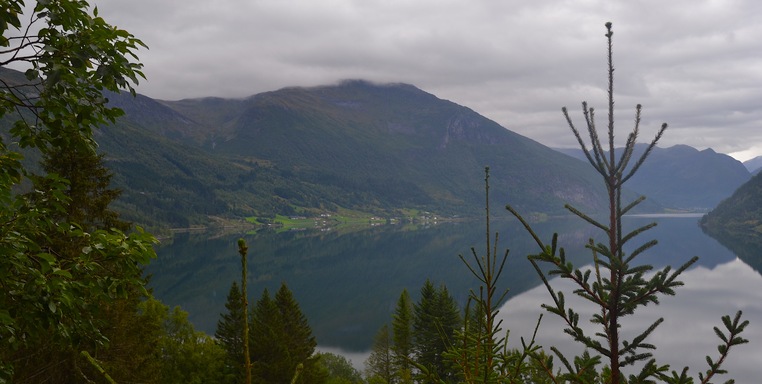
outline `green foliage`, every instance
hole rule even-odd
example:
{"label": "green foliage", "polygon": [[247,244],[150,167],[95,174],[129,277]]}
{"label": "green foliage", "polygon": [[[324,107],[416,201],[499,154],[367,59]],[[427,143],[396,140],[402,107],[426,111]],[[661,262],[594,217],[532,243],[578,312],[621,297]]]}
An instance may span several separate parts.
{"label": "green foliage", "polygon": [[489,166],[485,171],[486,248],[484,256],[479,256],[474,248],[471,249],[473,258],[471,263],[460,254],[460,258],[472,274],[480,283],[479,293],[470,291],[463,327],[455,332],[455,340],[443,355],[458,371],[460,379],[466,383],[517,383],[530,381],[534,383],[546,382],[542,369],[529,355],[542,355],[542,351],[534,342],[534,335],[528,344],[522,339],[522,350],[508,349],[508,331],[502,336],[502,321],[497,320],[499,309],[509,290],[498,291],[498,281],[504,269],[508,256],[508,249],[500,259],[497,254],[498,234],[491,241],[489,194]]}
{"label": "green foliage", "polygon": [[[641,106],[637,105],[635,124],[619,157],[615,156],[612,39],[611,24],[607,22],[609,99],[608,130],[608,150],[601,144],[594,120],[594,110],[583,103],[583,109],[592,151],[588,151],[585,142],[564,107],[564,116],[590,163],[602,178],[608,192],[609,213],[607,222],[601,222],[568,205],[567,209],[604,233],[606,242],[596,243],[591,239],[587,247],[592,253],[593,269],[582,269],[575,267],[567,259],[563,248],[558,247],[556,234],[550,244],[543,243],[517,211],[511,205],[506,208],[522,222],[537,243],[540,252],[528,257],[545,285],[553,302],[543,306],[547,311],[560,317],[566,324],[565,332],[588,349],[585,353],[570,360],[555,349],[551,349],[562,365],[558,372],[554,371],[553,357],[531,355],[554,380],[569,382],[603,382],[607,383],[648,382],[688,383],[694,381],[687,375],[688,367],[669,376],[669,365],[657,363],[651,352],[657,347],[648,341],[649,335],[664,321],[662,317],[627,341],[619,338],[623,317],[635,315],[638,309],[649,304],[658,305],[661,295],[675,295],[675,289],[683,284],[676,278],[696,261],[695,257],[673,271],[669,266],[652,273],[653,266],[634,264],[635,259],[656,244],[655,239],[641,243],[627,255],[624,246],[657,224],[652,223],[627,232],[622,225],[622,216],[641,202],[643,197],[623,206],[622,187],[639,169],[667,127],[664,123],[656,136],[636,161],[632,158],[639,129]],[[727,317],[722,318],[727,331],[714,330],[723,343],[718,347],[719,357],[716,361],[707,356],[708,370],[698,376],[703,384],[713,376],[724,372],[720,367],[731,347],[748,341],[738,336],[749,322],[740,322],[740,311],[732,321]],[[547,276],[558,276],[572,281],[577,287],[572,293],[600,308],[588,321],[600,330],[590,336],[580,324],[580,314],[566,304],[564,293],[553,289]],[[636,374],[625,375],[623,368],[640,364]],[[550,270],[544,273],[539,264],[550,265]]]}
{"label": "green foliage", "polygon": [[394,357],[392,349],[393,345],[392,336],[389,330],[389,324],[384,324],[376,334],[371,352],[365,363],[365,376],[368,383],[390,384],[396,382],[395,366],[394,361]]}
{"label": "green foliage", "polygon": [[278,307],[265,288],[262,295],[255,305],[252,310],[250,324],[250,347],[254,382],[287,382],[291,377],[297,364],[288,360],[288,350],[281,341],[282,333],[280,326],[282,322]]}
{"label": "green foliage", "polygon": [[[156,382],[161,368],[159,361],[155,357],[157,348],[164,331],[161,324],[149,318],[147,314],[142,311],[143,302],[151,298],[136,292],[131,292],[127,298],[107,303],[102,303],[103,318],[108,320],[101,330],[108,340],[108,344],[102,348],[96,348],[92,350],[92,356],[100,362],[106,373],[119,383],[128,382]],[[98,377],[93,373],[89,377]]]}
{"label": "green foliage", "polygon": [[426,383],[442,381],[451,382],[456,382],[456,372],[445,359],[443,354],[452,344],[456,330],[460,329],[462,322],[457,304],[444,285],[436,289],[428,278],[421,289],[421,297],[414,307],[413,334],[413,353],[415,362],[421,372],[418,376],[419,381]]}
{"label": "green foliage", "polygon": [[[112,178],[112,174],[103,164],[103,155],[99,155],[86,146],[73,145],[69,147],[60,147],[52,148],[45,153],[42,159],[42,165],[47,177],[33,177],[37,190],[48,190],[54,176],[63,177],[66,181],[64,193],[68,198],[65,215],[55,218],[56,220],[77,223],[87,232],[95,228],[104,229],[114,228],[125,232],[130,228],[130,224],[119,219],[119,215],[109,208],[111,203],[119,197],[120,191],[110,188]],[[30,198],[38,198],[39,194],[31,193]]]}
{"label": "green foliage", "polygon": [[427,279],[422,287],[420,300],[413,305],[406,290],[402,291],[393,315],[391,327],[386,323],[380,328],[375,338],[371,353],[365,363],[366,367],[365,375],[368,382],[391,383],[437,383],[441,380],[445,382],[457,382],[457,374],[444,356],[462,322],[459,307],[444,285],[437,288]]}
{"label": "green foliage", "polygon": [[395,374],[398,379],[398,383],[412,383],[413,364],[411,362],[413,355],[413,342],[414,338],[413,329],[413,304],[406,288],[401,294],[398,300],[392,320],[393,343],[392,348],[394,360]]}
{"label": "green foliage", "polygon": [[[26,62],[30,67],[25,73],[28,83],[11,87],[6,85],[0,95],[0,108],[4,116],[8,111],[23,110],[31,114],[17,120],[11,132],[22,147],[33,147],[44,151],[51,147],[65,147],[68,142],[82,142],[92,145],[92,129],[106,122],[113,122],[122,112],[118,109],[108,107],[102,94],[103,90],[118,91],[123,88],[135,92],[131,84],[136,83],[143,75],[140,69],[142,65],[131,61],[135,57],[135,51],[145,45],[126,31],[108,25],[105,20],[97,16],[97,9],[91,16],[88,2],[67,0],[51,1],[37,1],[33,11],[34,15],[23,15],[24,0],[7,0],[2,8],[14,10],[0,27],[3,34],[2,45],[9,54],[6,60],[0,62],[2,66],[18,62]],[[38,27],[36,35],[28,35],[30,29],[22,29],[21,16],[28,16],[32,23],[31,28]]]}
{"label": "green foliage", "polygon": [[222,314],[218,322],[215,337],[218,342],[226,352],[225,361],[225,372],[227,381],[239,383],[244,382],[246,376],[245,371],[246,363],[244,355],[243,331],[246,317],[243,310],[242,303],[242,294],[237,282],[234,281],[230,288],[225,305],[227,312]]}
{"label": "green foliage", "polygon": [[[22,381],[55,379],[58,369],[73,368],[59,380],[72,376],[106,381],[109,375],[102,367],[120,370],[105,357],[119,355],[109,344],[109,337],[119,338],[118,332],[106,329],[110,321],[125,317],[134,325],[135,302],[126,301],[127,295],[145,295],[142,267],[154,256],[151,246],[156,240],[139,229],[127,235],[120,230],[127,228],[106,208],[116,193],[107,188],[109,177],[94,151],[93,128],[114,121],[123,112],[107,105],[102,91],[133,90],[132,86],[142,74],[134,52],[144,44],[126,31],[110,26],[84,1],[37,1],[32,8],[25,8],[24,0],[2,2],[1,45],[5,54],[0,66],[22,63],[28,66],[24,76],[0,82],[0,117],[11,122],[10,135],[0,141],[0,240],[0,281],[4,282],[0,302],[0,339],[5,347],[0,352],[0,380]],[[21,155],[6,142],[8,137],[14,146],[42,154],[48,175],[34,176],[20,163]],[[14,190],[30,186],[23,180],[28,175],[34,182],[28,194],[13,194]],[[22,18],[30,23],[22,27]]]}
{"label": "green foliage", "polygon": [[299,366],[301,370],[296,383],[323,383],[326,379],[326,372],[320,369],[318,358],[315,354],[315,348],[317,344],[306,318],[301,311],[292,293],[284,283],[272,299],[266,289],[253,309],[251,314],[250,341],[253,383],[291,382]]}
{"label": "green foliage", "polygon": [[328,384],[360,384],[364,383],[361,373],[356,369],[352,365],[348,359],[342,356],[331,353],[323,352],[315,354],[317,355],[320,367],[324,369],[327,373],[328,377],[325,383]]}
{"label": "green foliage", "polygon": [[146,317],[149,324],[160,324],[161,330],[155,351],[151,358],[159,363],[160,367],[159,376],[153,379],[160,383],[220,383],[227,382],[223,373],[225,358],[225,350],[212,338],[200,331],[196,331],[187,318],[188,314],[177,307],[171,310],[165,305],[152,297],[140,304],[141,313]]}
{"label": "green foliage", "polygon": [[[3,210],[0,214],[6,224],[0,246],[5,257],[0,262],[0,277],[5,288],[2,295],[0,336],[9,348],[0,353],[4,361],[22,361],[20,357],[52,340],[61,347],[74,346],[75,339],[84,337],[99,345],[108,342],[99,328],[104,318],[100,317],[102,303],[125,297],[134,289],[142,290],[141,265],[146,264],[153,253],[149,245],[154,242],[152,237],[140,231],[127,235],[113,231],[97,230],[88,234],[74,226],[66,228],[64,223],[52,223],[50,211],[27,205],[14,205],[18,210]],[[77,258],[63,258],[53,249],[41,247],[36,239],[47,238],[67,238],[83,246],[81,253]],[[114,274],[115,268],[120,273]]]}
{"label": "green foliage", "polygon": [[[147,347],[126,336],[131,332],[136,334],[141,325],[136,305],[146,296],[141,279],[142,269],[131,260],[103,257],[89,251],[88,258],[98,269],[78,269],[83,251],[90,248],[90,236],[71,235],[64,232],[54,234],[46,233],[34,240],[40,247],[55,255],[59,265],[70,273],[73,281],[85,281],[89,279],[121,279],[132,282],[123,287],[124,292],[117,297],[101,297],[83,292],[94,302],[87,308],[82,308],[78,316],[94,325],[95,330],[74,330],[72,336],[75,346],[63,340],[50,343],[57,338],[54,334],[36,341],[30,340],[27,346],[14,354],[23,363],[15,364],[16,379],[22,382],[26,376],[40,378],[41,374],[59,381],[71,381],[81,377],[109,377],[119,380],[129,380],[142,377],[150,368],[137,371],[130,368],[128,364],[143,365]],[[59,223],[74,223],[82,234],[90,234],[97,230],[118,232],[129,229],[129,224],[120,220],[115,212],[109,209],[110,202],[118,196],[118,191],[109,189],[110,173],[102,164],[102,158],[85,146],[72,146],[64,148],[53,148],[43,156],[43,170],[47,172],[47,176],[33,176],[34,191],[26,196],[31,203],[39,207],[47,205],[47,192],[57,188],[56,184],[64,180],[60,193],[66,198],[57,210],[51,209],[48,219]],[[92,362],[97,362],[97,370],[88,369]],[[46,356],[35,352],[43,349],[47,351]],[[45,366],[52,367],[41,370]]]}

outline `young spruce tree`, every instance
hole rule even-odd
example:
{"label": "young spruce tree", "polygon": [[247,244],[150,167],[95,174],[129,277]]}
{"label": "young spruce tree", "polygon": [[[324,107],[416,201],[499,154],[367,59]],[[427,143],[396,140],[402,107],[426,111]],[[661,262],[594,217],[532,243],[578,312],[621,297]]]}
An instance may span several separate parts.
{"label": "young spruce tree", "polygon": [[235,280],[231,286],[225,305],[227,312],[222,314],[217,324],[215,335],[216,340],[223,348],[226,352],[225,367],[225,373],[226,377],[230,382],[241,383],[245,382],[246,378],[245,370],[246,366],[244,351],[244,336],[245,316],[242,303],[242,293],[238,284]]}
{"label": "young spruce tree", "polygon": [[261,297],[255,305],[251,314],[249,340],[251,350],[252,370],[252,383],[289,383],[296,377],[296,383],[324,383],[327,378],[327,373],[318,363],[318,357],[315,353],[315,348],[317,344],[307,320],[292,293],[284,282],[273,299],[266,288]]}
{"label": "young spruce tree", "polygon": [[374,342],[371,352],[365,363],[365,373],[366,381],[370,384],[388,384],[397,382],[397,376],[395,372],[395,357],[393,351],[393,346],[392,337],[390,333],[388,324],[384,324],[375,335]]}
{"label": "young spruce tree", "polygon": [[455,382],[457,372],[451,365],[444,355],[452,343],[455,333],[461,326],[462,322],[459,307],[444,285],[436,289],[428,278],[422,287],[420,300],[414,306],[413,333],[413,352],[415,364],[419,371],[416,378],[421,383]]}
{"label": "young spruce tree", "polygon": [[[506,208],[521,221],[540,247],[540,253],[528,257],[546,286],[553,303],[542,305],[547,311],[560,317],[566,325],[565,332],[591,352],[570,360],[554,348],[550,348],[563,365],[563,370],[555,371],[552,356],[533,355],[555,382],[602,383],[694,383],[687,367],[678,372],[670,369],[669,365],[657,362],[651,352],[657,347],[648,341],[649,336],[665,319],[660,318],[630,339],[621,338],[622,318],[635,315],[638,309],[649,304],[658,304],[662,295],[675,295],[675,289],[683,284],[677,277],[696,261],[696,256],[675,270],[669,266],[652,273],[653,266],[635,264],[636,258],[657,244],[655,239],[638,244],[628,255],[624,247],[657,224],[653,223],[626,231],[621,218],[642,201],[643,196],[625,205],[622,200],[622,187],[639,169],[668,126],[663,124],[643,155],[636,159],[632,157],[639,130],[641,105],[636,106],[635,125],[620,153],[616,153],[614,141],[614,118],[612,36],[611,23],[607,23],[608,55],[608,105],[607,148],[600,140],[594,117],[594,110],[583,102],[582,107],[592,148],[590,152],[580,133],[563,107],[563,113],[573,133],[593,168],[600,174],[608,192],[608,214],[605,221],[600,221],[568,205],[566,209],[601,230],[605,236],[605,242],[596,243],[591,239],[586,247],[592,252],[592,268],[576,268],[565,258],[564,248],[558,248],[556,234],[549,245],[542,242],[518,212],[510,206]],[[732,318],[726,315],[722,319],[725,329],[713,328],[720,341],[717,358],[706,357],[709,367],[698,375],[698,382],[707,383],[717,374],[726,373],[720,368],[731,347],[748,341],[738,336],[749,322],[740,320],[740,311]],[[571,280],[577,287],[572,293],[600,308],[589,320],[600,330],[591,335],[580,326],[580,313],[567,306],[564,294],[551,286],[547,277],[555,275]],[[550,265],[550,271],[546,273],[540,268],[540,264]],[[631,367],[635,373],[626,376],[624,370]]]}
{"label": "young spruce tree", "polygon": [[405,288],[399,297],[392,319],[393,343],[392,348],[395,370],[395,374],[400,384],[407,384],[412,383],[413,365],[411,362],[413,351],[413,304],[408,292]]}
{"label": "young spruce tree", "polygon": [[463,327],[455,333],[455,337],[451,346],[443,355],[453,366],[458,368],[460,380],[465,383],[524,383],[529,382],[539,384],[550,382],[541,373],[541,369],[530,359],[530,355],[543,356],[533,337],[528,344],[522,339],[522,350],[508,349],[508,331],[502,336],[502,320],[498,320],[498,314],[508,290],[498,291],[498,282],[508,257],[508,250],[498,258],[497,247],[499,236],[495,233],[493,241],[490,230],[489,179],[489,167],[485,167],[485,177],[486,244],[484,256],[479,256],[475,248],[471,249],[473,258],[470,263],[463,255],[459,256],[468,269],[480,282],[479,292],[471,291],[465,313]]}

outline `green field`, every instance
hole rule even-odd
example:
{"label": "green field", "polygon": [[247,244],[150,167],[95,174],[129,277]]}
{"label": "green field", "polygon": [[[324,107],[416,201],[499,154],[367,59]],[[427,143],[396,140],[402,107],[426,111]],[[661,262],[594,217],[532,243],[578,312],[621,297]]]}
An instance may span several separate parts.
{"label": "green field", "polygon": [[318,213],[312,212],[289,216],[277,215],[273,218],[255,217],[246,218],[248,222],[261,226],[272,227],[279,231],[285,231],[309,229],[355,230],[374,226],[390,224],[401,224],[406,225],[447,221],[451,222],[452,218],[443,218],[432,213],[411,209],[400,209],[395,217],[383,217],[360,211],[345,209],[340,209],[336,212],[328,212]]}

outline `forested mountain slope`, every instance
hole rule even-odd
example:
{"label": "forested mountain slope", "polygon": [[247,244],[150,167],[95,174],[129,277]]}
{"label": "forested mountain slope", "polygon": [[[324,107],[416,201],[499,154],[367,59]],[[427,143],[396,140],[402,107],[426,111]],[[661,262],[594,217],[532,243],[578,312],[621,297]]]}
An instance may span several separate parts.
{"label": "forested mountain slope", "polygon": [[450,215],[478,215],[482,208],[483,166],[490,166],[494,200],[515,205],[525,212],[560,212],[567,201],[588,210],[600,209],[601,191],[591,186],[596,177],[585,164],[568,161],[568,157],[510,131],[468,109],[405,84],[377,85],[362,81],[348,81],[337,85],[309,88],[289,88],[234,100],[211,98],[175,101],[158,101],[142,96],[112,95],[112,101],[127,113],[117,126],[105,128],[97,137],[116,175],[116,182],[124,191],[120,206],[144,220],[166,221],[176,226],[188,225],[214,215],[236,217],[255,215],[293,214],[302,210],[335,210],[342,207],[389,215],[399,208],[415,208]]}
{"label": "forested mountain slope", "polygon": [[713,210],[702,218],[701,225],[705,231],[735,253],[746,263],[750,265],[757,271],[762,271],[762,174],[758,174],[735,191],[732,196],[722,202]]}
{"label": "forested mountain slope", "polygon": [[[242,99],[201,98],[176,101],[155,100],[142,95],[108,94],[110,103],[123,109],[125,114],[115,125],[102,128],[94,134],[108,166],[115,172],[113,183],[124,192],[114,206],[127,219],[150,227],[183,227],[207,224],[216,218],[239,219],[249,216],[271,217],[277,214],[310,214],[347,208],[385,216],[399,215],[401,207],[429,211],[442,215],[479,216],[483,209],[483,168],[491,167],[491,195],[498,204],[510,203],[523,212],[561,213],[566,202],[589,212],[602,208],[603,194],[590,167],[509,130],[463,106],[447,101],[407,84],[375,84],[355,79],[334,85],[306,88],[287,88]],[[0,75],[8,79],[19,74],[12,71]]]}
{"label": "forested mountain slope", "polygon": [[762,175],[758,174],[735,191],[730,197],[723,201],[713,210],[702,219],[702,226],[710,231],[710,233],[723,233],[740,237],[753,237],[762,238]]}

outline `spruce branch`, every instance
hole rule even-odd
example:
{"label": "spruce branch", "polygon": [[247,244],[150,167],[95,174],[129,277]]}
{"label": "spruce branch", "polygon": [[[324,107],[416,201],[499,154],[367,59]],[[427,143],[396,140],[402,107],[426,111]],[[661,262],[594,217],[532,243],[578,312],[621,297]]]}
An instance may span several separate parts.
{"label": "spruce branch", "polygon": [[657,226],[657,223],[653,222],[652,222],[648,224],[640,227],[630,232],[624,236],[622,237],[621,242],[622,245],[626,244],[629,240],[642,233],[648,230]]}
{"label": "spruce branch", "polygon": [[587,215],[572,206],[568,204],[565,204],[564,207],[568,210],[589,223],[601,229],[606,232],[609,232],[609,227],[606,226],[593,219]]}
{"label": "spruce branch", "polygon": [[633,375],[629,375],[629,382],[634,383],[655,384],[658,382],[651,379],[653,377],[659,377],[665,374],[669,369],[669,365],[663,365],[661,366],[657,365],[655,359],[650,359],[643,367],[640,372],[637,376]]}
{"label": "spruce branch", "polygon": [[[535,241],[541,249],[545,250],[546,247],[539,237],[534,231],[524,218],[510,205],[506,205],[506,209],[518,219],[530,235]],[[554,237],[555,240],[555,234]]]}
{"label": "spruce branch", "polygon": [[658,241],[654,239],[642,245],[630,253],[630,257],[629,255],[625,260],[625,263],[629,263],[631,261],[640,254],[658,244]]}
{"label": "spruce branch", "polygon": [[624,215],[640,203],[646,199],[646,197],[644,196],[639,196],[638,198],[619,211],[619,215]]}
{"label": "spruce branch", "polygon": [[706,384],[715,375],[724,374],[728,372],[721,367],[727,357],[731,347],[742,344],[748,343],[748,340],[739,336],[745,329],[749,323],[748,319],[741,322],[742,311],[738,311],[732,321],[729,315],[723,316],[722,321],[727,331],[727,335],[717,327],[713,328],[715,333],[722,342],[717,348],[720,355],[719,359],[715,362],[707,355],[706,358],[709,368],[705,373],[699,373],[699,378],[702,384]]}
{"label": "spruce branch", "polygon": [[624,183],[631,178],[643,163],[650,154],[653,149],[656,145],[665,131],[668,127],[668,123],[663,123],[661,127],[657,133],[655,137],[648,146],[645,152],[641,156],[633,167],[626,176],[622,179],[620,184]]}
{"label": "spruce branch", "polygon": [[591,143],[598,167],[601,173],[605,176],[606,170],[612,166],[605,157],[595,124],[595,108],[589,107],[586,102],[582,102],[582,106],[590,137]]}
{"label": "spruce branch", "polygon": [[620,362],[621,366],[631,365],[636,362],[651,358],[652,356],[651,352],[645,353],[635,353],[639,349],[655,350],[657,348],[652,344],[648,343],[644,343],[644,340],[651,335],[651,334],[664,320],[663,318],[659,318],[654,322],[644,331],[633,339],[631,342],[623,341],[623,347],[620,352],[624,355],[629,355]]}

